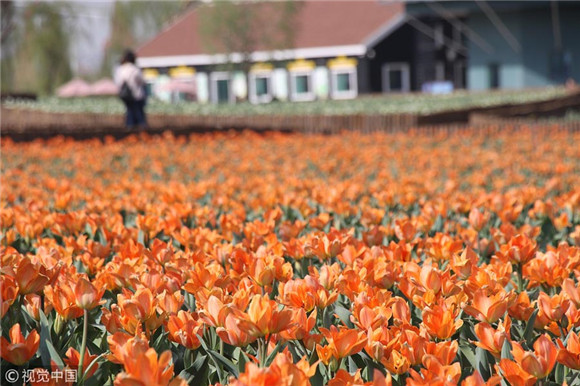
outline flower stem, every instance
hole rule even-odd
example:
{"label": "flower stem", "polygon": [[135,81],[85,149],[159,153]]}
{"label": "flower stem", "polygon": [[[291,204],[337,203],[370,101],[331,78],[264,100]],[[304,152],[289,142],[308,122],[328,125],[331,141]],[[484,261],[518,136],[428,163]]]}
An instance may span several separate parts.
{"label": "flower stem", "polygon": [[518,282],[518,293],[519,293],[523,292],[524,288],[524,284],[522,268],[522,264],[520,263],[519,262],[517,266]]}
{"label": "flower stem", "polygon": [[78,370],[79,375],[79,385],[83,385],[82,384],[84,380],[83,367],[84,358],[86,349],[87,340],[88,326],[88,311],[84,308],[83,325],[83,332],[80,351],[79,354],[80,354]]}

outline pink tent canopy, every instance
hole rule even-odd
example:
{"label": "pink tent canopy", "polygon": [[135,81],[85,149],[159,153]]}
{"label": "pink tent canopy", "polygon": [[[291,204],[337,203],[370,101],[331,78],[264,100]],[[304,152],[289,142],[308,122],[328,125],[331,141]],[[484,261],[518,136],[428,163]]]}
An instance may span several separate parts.
{"label": "pink tent canopy", "polygon": [[177,92],[194,95],[196,94],[196,88],[195,83],[191,82],[187,82],[173,79],[167,83],[160,86],[160,90],[162,91]]}
{"label": "pink tent canopy", "polygon": [[106,95],[118,95],[118,88],[116,84],[110,79],[105,79],[100,80],[96,82],[90,86],[90,94],[93,95],[105,96]]}
{"label": "pink tent canopy", "polygon": [[74,79],[69,82],[65,84],[58,88],[56,92],[57,96],[65,98],[86,96],[90,94],[91,88],[87,83],[80,79]]}

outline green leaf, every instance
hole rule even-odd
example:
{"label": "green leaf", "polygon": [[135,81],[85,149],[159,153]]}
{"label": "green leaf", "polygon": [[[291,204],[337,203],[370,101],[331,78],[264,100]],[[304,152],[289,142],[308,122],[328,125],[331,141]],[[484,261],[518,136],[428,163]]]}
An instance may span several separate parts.
{"label": "green leaf", "polygon": [[526,325],[523,336],[524,339],[527,343],[530,348],[532,345],[533,332],[534,328],[535,321],[539,311],[539,309],[535,309],[533,313],[531,315]]}
{"label": "green leaf", "polygon": [[282,349],[285,345],[281,340],[276,346],[272,352],[268,355],[265,362],[265,366],[269,366],[272,362],[276,356]]}
{"label": "green leaf", "polygon": [[103,245],[107,245],[107,242],[106,237],[104,233],[101,228],[98,228],[97,232],[95,234],[95,241]]}
{"label": "green leaf", "polygon": [[501,359],[508,359],[513,360],[513,356],[511,352],[512,351],[512,347],[510,341],[509,343],[509,339],[505,339],[501,349]]}
{"label": "green leaf", "polygon": [[482,377],[485,381],[490,378],[491,374],[490,372],[490,368],[487,354],[485,350],[477,346],[476,351],[476,357],[477,369],[480,373]]}
{"label": "green leaf", "polygon": [[180,372],[179,376],[183,378],[191,385],[200,385],[204,386],[209,384],[209,375],[208,377],[209,368],[208,363],[209,359],[208,355],[199,355],[192,365]]}
{"label": "green leaf", "polygon": [[477,362],[475,353],[473,351],[473,347],[469,345],[461,345],[460,343],[459,347],[459,351],[462,356],[467,360],[472,367],[473,369],[477,369]]}
{"label": "green leaf", "polygon": [[556,363],[555,370],[555,382],[561,385],[564,383],[565,375],[565,366],[560,363]]}
{"label": "green leaf", "polygon": [[353,356],[349,356],[348,359],[348,370],[351,374],[354,373],[355,373],[358,368],[358,367],[353,358],[351,357]]}
{"label": "green leaf", "polygon": [[64,364],[53,345],[50,331],[51,329],[50,325],[43,311],[39,309],[41,330],[40,335],[40,341],[39,350],[41,357],[42,364],[46,368],[51,368],[51,361],[54,361],[60,368],[64,368]]}
{"label": "green leaf", "polygon": [[235,376],[237,379],[239,376],[239,372],[235,365],[228,359],[224,357],[224,356],[213,350],[208,350],[207,352],[220,364],[231,374]]}
{"label": "green leaf", "polygon": [[347,327],[352,328],[354,327],[353,324],[350,319],[351,313],[350,311],[341,305],[336,303],[334,312],[338,317]]}
{"label": "green leaf", "polygon": [[320,363],[318,364],[316,372],[313,377],[310,378],[310,384],[313,386],[322,386],[325,384],[323,375],[322,374],[321,369],[325,367]]}

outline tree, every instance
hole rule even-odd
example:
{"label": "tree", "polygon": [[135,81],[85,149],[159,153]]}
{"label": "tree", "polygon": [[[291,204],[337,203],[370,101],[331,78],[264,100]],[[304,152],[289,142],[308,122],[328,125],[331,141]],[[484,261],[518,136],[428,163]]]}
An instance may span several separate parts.
{"label": "tree", "polygon": [[15,10],[13,1],[3,1],[0,3],[1,7],[1,15],[0,13],[1,21],[1,30],[0,41],[2,45],[6,44],[14,29],[15,25],[14,18]]}
{"label": "tree", "polygon": [[121,1],[117,0],[114,5],[111,18],[111,36],[105,48],[104,58],[102,68],[102,75],[110,76],[113,68],[125,49],[130,48],[136,48],[148,39],[154,36],[168,22],[176,15],[182,12],[187,8],[196,4],[198,2],[189,0],[165,1]]}
{"label": "tree", "polygon": [[15,12],[14,3],[11,1],[1,1],[1,20],[0,53],[1,58],[0,61],[0,83],[3,91],[11,88],[12,84],[12,80],[11,75],[13,67],[11,56],[13,49],[12,41],[10,38],[14,35],[13,32],[15,28]]}
{"label": "tree", "polygon": [[227,63],[223,66],[230,70],[237,68],[246,75],[246,82],[250,81],[248,76],[252,63],[251,54],[257,50],[268,51],[292,48],[294,45],[296,18],[301,2],[289,0],[276,2],[253,2],[215,1],[199,9],[200,28],[199,32],[205,49],[209,52],[215,54],[224,54],[228,56]]}
{"label": "tree", "polygon": [[69,47],[71,34],[66,21],[67,17],[72,16],[74,11],[66,2],[41,2],[27,3],[18,15],[13,8],[8,7],[12,13],[5,23],[4,18],[4,11],[5,7],[3,1],[2,6],[3,15],[2,22],[3,37],[2,43],[4,48],[4,35],[5,27],[9,34],[6,38],[9,44],[8,51],[3,52],[2,75],[3,91],[9,87],[18,91],[27,91],[45,94],[52,93],[57,86],[69,80],[72,76]]}

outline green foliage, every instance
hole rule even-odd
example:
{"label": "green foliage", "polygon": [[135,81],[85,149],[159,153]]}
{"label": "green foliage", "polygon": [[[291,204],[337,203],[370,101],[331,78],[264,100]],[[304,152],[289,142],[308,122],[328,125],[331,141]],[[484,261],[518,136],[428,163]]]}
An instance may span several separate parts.
{"label": "green foliage", "polygon": [[[465,91],[460,91],[447,95],[435,95],[417,94],[374,96],[363,96],[353,100],[338,100],[316,101],[307,103],[289,102],[275,102],[268,104],[254,105],[247,102],[243,103],[219,105],[213,104],[203,104],[187,102],[169,104],[151,99],[147,106],[147,113],[152,114],[215,115],[236,115],[241,116],[274,114],[279,115],[310,115],[321,114],[342,115],[366,113],[373,114],[397,114],[404,113],[427,114],[447,110],[453,110],[472,107],[500,105],[506,103],[520,103],[539,100],[545,100],[563,95],[567,91],[563,88],[550,87],[531,93],[527,91],[512,91],[481,93],[472,93]],[[114,114],[124,114],[124,105],[116,98],[87,98],[65,99],[52,97],[41,99],[35,102],[21,101],[7,101],[4,106],[18,108],[28,108],[51,112],[61,112],[80,113],[84,112]]]}
{"label": "green foliage", "polygon": [[8,86],[18,91],[26,91],[35,92],[46,95],[52,93],[56,87],[69,80],[72,76],[70,61],[71,25],[67,23],[68,19],[74,15],[74,9],[66,2],[34,2],[26,5],[20,14],[13,16],[18,26],[10,36],[10,49],[8,57],[4,59],[2,65],[8,67],[3,70],[3,80],[9,80]]}

